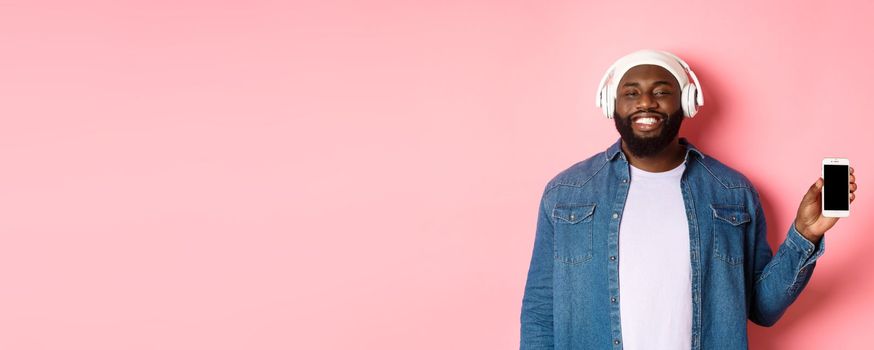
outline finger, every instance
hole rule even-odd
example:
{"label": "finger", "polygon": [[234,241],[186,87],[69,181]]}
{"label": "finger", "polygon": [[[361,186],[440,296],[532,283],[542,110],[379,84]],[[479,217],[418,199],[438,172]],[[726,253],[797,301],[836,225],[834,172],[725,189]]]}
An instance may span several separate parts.
{"label": "finger", "polygon": [[858,186],[854,183],[851,183],[850,189],[850,193],[855,192],[855,190],[856,190]]}
{"label": "finger", "polygon": [[821,216],[824,224],[826,227],[830,227],[834,225],[840,218],[838,217],[827,217]]}
{"label": "finger", "polygon": [[818,195],[821,190],[823,183],[822,177],[820,177],[809,189],[802,199],[802,202],[806,202],[810,203],[818,201]]}
{"label": "finger", "polygon": [[854,173],[854,171],[853,167],[850,167],[849,169],[849,173],[852,174]]}
{"label": "finger", "polygon": [[850,202],[852,203],[855,198],[855,194],[854,193],[850,193]]}
{"label": "finger", "polygon": [[849,181],[850,183],[854,183],[855,181],[855,177],[854,175],[850,175],[849,177]]}

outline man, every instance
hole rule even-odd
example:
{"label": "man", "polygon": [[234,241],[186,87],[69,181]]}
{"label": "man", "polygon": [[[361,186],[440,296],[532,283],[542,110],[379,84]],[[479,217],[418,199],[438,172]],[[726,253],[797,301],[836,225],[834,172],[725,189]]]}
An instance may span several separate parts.
{"label": "man", "polygon": [[[774,256],[766,238],[766,222],[757,190],[745,176],[694,147],[688,140],[677,136],[684,117],[693,117],[703,102],[702,90],[693,72],[684,61],[665,51],[641,50],[621,58],[607,71],[599,89],[598,104],[607,116],[613,118],[621,138],[609,148],[560,172],[545,186],[540,205],[533,251],[523,297],[521,320],[521,349],[747,349],[746,320],[765,326],[773,326],[809,281],[817,259],[824,253],[824,234],[838,220],[820,215],[821,177],[813,184],[803,198],[786,237]],[[850,201],[854,200],[855,178],[850,167]]]}

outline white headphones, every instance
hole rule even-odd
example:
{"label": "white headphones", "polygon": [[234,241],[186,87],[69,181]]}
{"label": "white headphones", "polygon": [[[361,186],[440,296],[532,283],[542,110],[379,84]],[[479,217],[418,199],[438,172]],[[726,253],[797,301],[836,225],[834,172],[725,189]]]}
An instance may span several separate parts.
{"label": "white headphones", "polygon": [[[703,93],[697,78],[686,62],[675,55],[665,51],[651,50],[640,50],[621,58],[609,68],[601,80],[596,97],[596,106],[600,108],[607,118],[612,118],[614,113],[617,87],[610,88],[614,78],[621,80],[622,76],[617,77],[613,76],[621,66],[621,75],[632,67],[644,64],[651,64],[660,66],[671,72],[677,79],[680,84],[687,83],[682,87],[681,100],[681,106],[685,117],[692,118],[703,104]],[[691,77],[691,82],[684,76],[679,76],[681,69],[684,75]]]}

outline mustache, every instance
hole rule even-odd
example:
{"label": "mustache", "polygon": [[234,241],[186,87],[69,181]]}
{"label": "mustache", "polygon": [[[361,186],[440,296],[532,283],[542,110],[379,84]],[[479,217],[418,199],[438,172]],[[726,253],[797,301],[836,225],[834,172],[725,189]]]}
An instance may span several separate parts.
{"label": "mustache", "polygon": [[653,110],[643,110],[636,112],[628,116],[629,119],[639,114],[646,113],[653,114],[657,114],[663,118],[665,120],[667,120],[669,116],[665,113]]}

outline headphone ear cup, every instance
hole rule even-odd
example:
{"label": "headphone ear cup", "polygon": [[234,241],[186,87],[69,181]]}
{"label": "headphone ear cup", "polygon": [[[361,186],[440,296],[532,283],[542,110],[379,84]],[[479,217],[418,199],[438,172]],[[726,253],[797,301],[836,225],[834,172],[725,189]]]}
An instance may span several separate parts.
{"label": "headphone ear cup", "polygon": [[608,119],[612,118],[612,111],[611,104],[607,102],[610,100],[607,92],[607,88],[606,86],[602,88],[600,95],[600,101],[602,112]]}
{"label": "headphone ear cup", "polygon": [[688,84],[683,90],[682,95],[682,99],[681,103],[683,111],[685,116],[690,118],[697,114],[698,109],[697,100],[697,88],[695,84]]}
{"label": "headphone ear cup", "polygon": [[690,88],[691,84],[683,88],[681,92],[681,106],[683,113],[685,117],[688,117],[690,113],[689,104],[688,105],[689,100],[688,96],[690,91]]}

